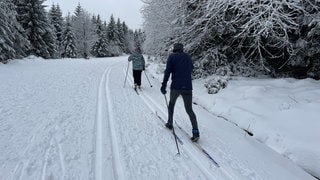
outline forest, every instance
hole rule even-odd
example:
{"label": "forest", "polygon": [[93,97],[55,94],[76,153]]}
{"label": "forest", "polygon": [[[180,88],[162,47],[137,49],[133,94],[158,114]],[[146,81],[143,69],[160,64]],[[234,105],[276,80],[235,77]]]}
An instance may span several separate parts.
{"label": "forest", "polygon": [[143,29],[146,36],[146,40],[144,44],[144,49],[147,54],[156,55],[155,61],[164,62],[172,44],[179,42],[185,44],[185,50],[191,54],[195,63],[196,69],[194,74],[195,78],[206,77],[214,74],[223,76],[228,75],[232,75],[250,77],[267,76],[276,78],[280,77],[309,78],[320,79],[320,13],[319,15],[320,4],[320,0],[205,0],[143,0],[145,5],[142,11],[144,16],[145,24]]}
{"label": "forest", "polygon": [[9,60],[23,58],[32,55],[46,59],[69,58],[109,57],[122,55],[124,53],[129,53],[134,50],[135,46],[140,46],[143,39],[143,34],[141,30],[131,30],[125,23],[111,15],[109,21],[102,20],[99,15],[95,15],[88,12],[79,4],[75,9],[73,14],[69,14],[64,18],[59,5],[52,4],[47,13],[43,0],[0,0],[0,62],[5,63]]}

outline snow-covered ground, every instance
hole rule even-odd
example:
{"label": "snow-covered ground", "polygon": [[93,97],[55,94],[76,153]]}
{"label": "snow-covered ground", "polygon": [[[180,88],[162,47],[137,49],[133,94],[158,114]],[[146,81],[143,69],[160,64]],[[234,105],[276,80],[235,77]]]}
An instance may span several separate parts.
{"label": "snow-covered ground", "polygon": [[[315,118],[319,116],[320,94],[319,82],[312,80],[281,79],[277,80],[240,78],[229,81],[228,87],[213,95],[207,94],[202,84],[204,80],[194,80],[194,110],[197,116],[201,135],[200,141],[196,144],[190,142],[191,126],[184,109],[182,100],[178,99],[174,116],[180,154],[178,156],[174,138],[171,131],[164,128],[163,120],[166,119],[166,100],[159,90],[162,74],[157,74],[158,68],[155,64],[149,64],[147,72],[152,88],[143,73],[143,87],[138,96],[132,89],[131,68],[126,82],[125,77],[128,65],[126,56],[122,57],[84,60],[78,59],[52,60],[29,59],[12,61],[5,65],[0,64],[0,179],[18,179],[22,180],[47,179],[97,179],[149,179],[244,179],[295,179],[299,180],[315,179],[309,173],[320,178],[320,148],[318,144],[320,137],[319,131],[320,123]],[[242,128],[252,132],[253,136],[248,135]],[[208,156],[214,159],[219,165],[218,167]]]}

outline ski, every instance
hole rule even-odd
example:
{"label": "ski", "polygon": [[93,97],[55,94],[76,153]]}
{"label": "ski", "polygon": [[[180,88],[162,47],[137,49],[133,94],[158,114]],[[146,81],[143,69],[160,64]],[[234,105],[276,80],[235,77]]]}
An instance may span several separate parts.
{"label": "ski", "polygon": [[[213,164],[214,164],[218,167],[220,167],[220,166],[214,159],[201,145],[196,142],[193,142],[194,145],[209,158]],[[191,138],[187,132],[181,127],[177,124],[175,125],[187,136]]]}
{"label": "ski", "polygon": [[136,87],[134,87],[134,91],[138,94],[136,95],[139,95],[139,93]]}
{"label": "ski", "polygon": [[[196,147],[211,161],[216,167],[220,167],[220,166],[208,152],[208,151],[205,150],[201,145],[196,142],[191,143]],[[189,134],[181,127],[176,123],[175,123],[179,130],[180,129],[188,138],[189,136],[189,140],[191,138]],[[157,112],[155,113],[158,118],[164,123],[165,123],[165,121]],[[183,143],[181,139],[176,135],[177,139],[179,142],[179,143],[183,145]],[[167,127],[166,129],[168,129]]]}
{"label": "ski", "polygon": [[[183,142],[174,132],[175,136],[180,144],[183,145]],[[165,122],[161,116],[156,112],[156,116],[163,122]],[[164,126],[165,128],[171,131],[171,130]]]}

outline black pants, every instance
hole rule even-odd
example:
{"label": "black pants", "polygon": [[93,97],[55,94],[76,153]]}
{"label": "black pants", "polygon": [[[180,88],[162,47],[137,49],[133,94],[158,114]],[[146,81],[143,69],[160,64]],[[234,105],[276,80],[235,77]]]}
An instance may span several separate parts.
{"label": "black pants", "polygon": [[141,86],[141,80],[142,70],[133,70],[133,72],[134,84],[138,84],[136,85]]}
{"label": "black pants", "polygon": [[198,129],[197,121],[195,113],[193,112],[192,105],[192,90],[171,90],[170,93],[170,98],[168,110],[168,123],[173,124],[173,118],[174,108],[176,101],[180,94],[182,97],[184,102],[184,106],[187,113],[190,119],[192,126],[193,129]]}

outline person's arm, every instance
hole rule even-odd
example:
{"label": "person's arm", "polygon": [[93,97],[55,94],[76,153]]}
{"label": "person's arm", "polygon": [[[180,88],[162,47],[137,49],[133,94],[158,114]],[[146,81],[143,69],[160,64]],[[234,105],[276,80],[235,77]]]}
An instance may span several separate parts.
{"label": "person's arm", "polygon": [[141,55],[143,64],[143,70],[145,70],[145,60],[143,56],[144,55]]}
{"label": "person's arm", "polygon": [[167,82],[169,78],[172,71],[170,56],[169,57],[167,61],[166,68],[164,72],[164,76],[161,88],[160,89],[160,90],[162,94],[166,94],[167,93],[166,89],[167,85]]}
{"label": "person's arm", "polygon": [[166,85],[172,71],[170,56],[169,57],[167,61],[166,68],[164,72],[164,76],[162,84],[165,85],[166,88]]}

